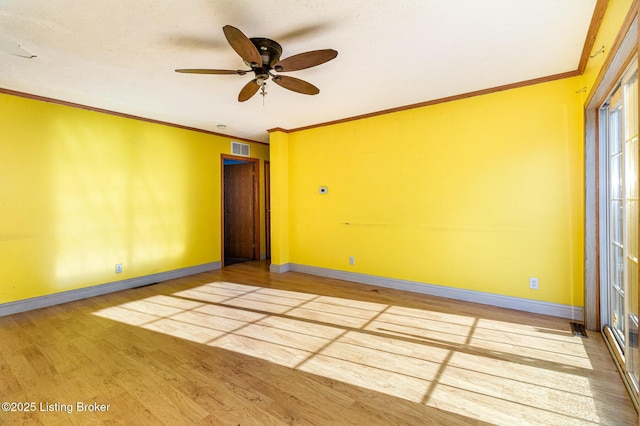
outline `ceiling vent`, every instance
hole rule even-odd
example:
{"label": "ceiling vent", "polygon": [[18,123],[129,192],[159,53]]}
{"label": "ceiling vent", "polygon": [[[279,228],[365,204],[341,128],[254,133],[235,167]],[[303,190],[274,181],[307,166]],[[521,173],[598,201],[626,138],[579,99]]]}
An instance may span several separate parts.
{"label": "ceiling vent", "polygon": [[245,156],[249,156],[250,154],[250,145],[248,144],[237,142],[232,141],[231,144],[231,151],[233,155]]}

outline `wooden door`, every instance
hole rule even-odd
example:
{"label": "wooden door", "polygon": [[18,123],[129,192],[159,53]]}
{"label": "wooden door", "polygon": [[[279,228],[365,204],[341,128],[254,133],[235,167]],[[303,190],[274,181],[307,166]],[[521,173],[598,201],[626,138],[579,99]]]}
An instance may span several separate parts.
{"label": "wooden door", "polygon": [[254,259],[254,232],[255,227],[254,206],[254,162],[224,165],[224,258],[249,259]]}

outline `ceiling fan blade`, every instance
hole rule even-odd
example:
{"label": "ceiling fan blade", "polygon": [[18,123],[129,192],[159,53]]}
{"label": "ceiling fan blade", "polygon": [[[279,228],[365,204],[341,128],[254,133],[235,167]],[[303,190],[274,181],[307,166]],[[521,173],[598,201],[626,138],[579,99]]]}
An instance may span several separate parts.
{"label": "ceiling fan blade", "polygon": [[208,69],[177,69],[174,71],[182,73],[205,74],[230,75],[231,74],[244,75],[249,71],[241,70],[230,70]]}
{"label": "ceiling fan blade", "polygon": [[274,69],[278,72],[284,72],[300,70],[316,66],[334,59],[338,54],[337,50],[329,49],[322,50],[316,50],[298,54],[282,60],[275,64]]}
{"label": "ceiling fan blade", "polygon": [[259,90],[261,86],[257,83],[255,79],[248,82],[241,90],[238,97],[238,101],[241,102],[247,101],[249,99]]}
{"label": "ceiling fan blade", "polygon": [[272,79],[275,83],[287,89],[300,93],[310,95],[315,95],[319,93],[319,89],[315,86],[303,80],[297,78],[286,76],[276,75]]}
{"label": "ceiling fan blade", "polygon": [[229,25],[223,27],[224,34],[231,46],[241,58],[252,66],[262,66],[262,59],[257,49],[251,41],[238,29]]}

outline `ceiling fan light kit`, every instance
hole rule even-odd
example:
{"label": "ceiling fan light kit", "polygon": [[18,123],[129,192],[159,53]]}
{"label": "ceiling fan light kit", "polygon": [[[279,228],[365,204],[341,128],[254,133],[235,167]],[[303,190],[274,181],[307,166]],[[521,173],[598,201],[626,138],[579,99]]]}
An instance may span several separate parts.
{"label": "ceiling fan light kit", "polygon": [[331,49],[316,50],[298,54],[281,60],[282,48],[280,44],[268,38],[248,38],[238,29],[229,25],[222,28],[226,38],[233,49],[250,69],[246,70],[192,69],[177,69],[176,72],[184,73],[228,75],[232,74],[243,75],[253,71],[255,78],[248,82],[241,90],[238,97],[239,102],[247,101],[260,90],[263,97],[267,94],[266,83],[269,78],[275,83],[284,88],[299,93],[309,95],[315,95],[319,93],[319,89],[312,84],[300,79],[284,75],[274,74],[273,71],[280,73],[300,70],[313,67],[329,61],[335,58],[339,52]]}

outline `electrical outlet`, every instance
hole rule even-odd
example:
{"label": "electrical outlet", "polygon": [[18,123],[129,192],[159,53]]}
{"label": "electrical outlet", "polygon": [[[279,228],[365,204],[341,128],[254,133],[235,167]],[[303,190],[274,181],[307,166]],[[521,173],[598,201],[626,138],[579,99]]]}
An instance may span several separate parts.
{"label": "electrical outlet", "polygon": [[115,267],[115,272],[118,273],[122,273],[123,271],[123,265],[121,264],[116,264]]}
{"label": "electrical outlet", "polygon": [[539,286],[539,283],[538,278],[532,277],[530,277],[529,282],[530,289],[538,290]]}
{"label": "electrical outlet", "polygon": [[349,264],[352,265],[354,265],[355,264],[355,260],[354,256],[350,256],[349,260]]}

